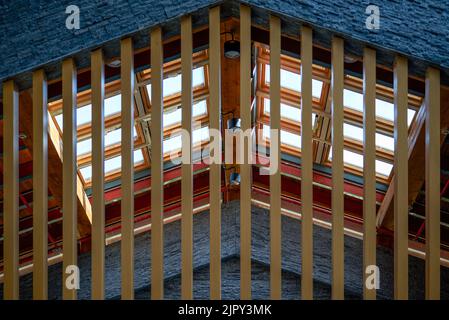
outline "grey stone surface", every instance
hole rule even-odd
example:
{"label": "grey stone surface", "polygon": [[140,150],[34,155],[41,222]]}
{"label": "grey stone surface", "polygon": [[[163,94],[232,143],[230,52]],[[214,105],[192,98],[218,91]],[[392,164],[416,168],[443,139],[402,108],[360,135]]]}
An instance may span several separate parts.
{"label": "grey stone surface", "polygon": [[[217,0],[84,0],[72,1],[68,0],[0,0],[0,80],[15,75],[23,87],[29,87],[31,77],[26,73],[44,64],[51,79],[60,74],[60,63],[62,58],[74,55],[80,68],[89,65],[89,51],[103,44],[106,56],[116,56],[119,52],[118,40],[123,36],[133,35],[137,48],[147,46],[149,41],[148,30],[157,25],[162,25],[166,37],[179,33],[179,17],[188,13],[193,13],[194,25],[207,24],[207,7],[219,3],[224,3],[223,16],[238,15],[238,2],[234,0],[221,1]],[[283,27],[287,33],[298,33],[298,23],[304,22],[313,25],[317,42],[327,45],[332,34],[338,34],[353,41],[349,42],[346,49],[359,54],[363,43],[367,43],[379,49],[379,62],[392,62],[393,55],[388,53],[394,51],[416,58],[411,64],[410,70],[422,74],[428,62],[445,67],[443,73],[447,79],[449,63],[449,0],[359,0],[355,1],[339,0],[247,0],[243,1],[254,8],[253,19],[266,26],[268,15],[266,11],[256,10],[259,8],[282,15],[284,22]],[[381,19],[380,30],[372,31],[365,27],[366,14],[365,9],[369,4],[379,5]],[[81,28],[77,30],[69,30],[65,27],[66,7],[75,3],[80,9]]]}
{"label": "grey stone surface", "polygon": [[[222,211],[222,258],[223,296],[228,299],[233,299],[239,296],[239,267],[236,261],[240,253],[239,246],[239,201],[224,204]],[[253,286],[254,296],[258,298],[268,298],[269,268],[269,211],[253,206],[252,215],[252,236]],[[283,284],[283,298],[290,299],[297,297],[300,291],[301,257],[301,225],[299,221],[288,217],[282,217],[282,252]],[[194,290],[196,298],[206,298],[209,290],[208,277],[209,249],[209,217],[207,211],[194,215],[194,264],[195,272]],[[314,230],[314,279],[315,283],[314,294],[317,299],[330,299],[331,271],[331,231],[315,225]],[[166,298],[175,299],[179,297],[180,276],[180,220],[164,226],[164,261]],[[363,248],[361,240],[349,237],[345,237],[345,289],[346,299],[362,298],[362,264]],[[145,299],[150,298],[151,258],[150,254],[151,240],[151,233],[145,233],[135,237],[135,280],[136,298]],[[120,242],[106,247],[106,299],[114,299],[120,297]],[[378,292],[378,299],[391,299],[393,295],[393,255],[389,249],[377,247],[377,262],[380,269],[380,288]],[[424,261],[410,256],[409,263],[409,283],[410,299],[424,299]],[[90,299],[91,270],[90,253],[79,256],[79,264],[81,275],[80,288],[78,295],[80,299]],[[49,267],[49,299],[61,299],[61,263]],[[30,299],[32,295],[32,273],[20,278],[20,295],[22,299]],[[441,267],[441,299],[449,299],[449,269]],[[0,299],[3,295],[3,285],[0,285]]]}

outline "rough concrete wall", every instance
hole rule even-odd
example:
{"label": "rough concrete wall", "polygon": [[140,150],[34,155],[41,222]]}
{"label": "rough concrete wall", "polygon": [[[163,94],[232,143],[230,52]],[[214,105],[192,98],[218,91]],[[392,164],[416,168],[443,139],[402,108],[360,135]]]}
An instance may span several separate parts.
{"label": "rough concrete wall", "polygon": [[[269,275],[261,265],[269,266],[269,211],[253,206],[252,225],[253,291],[256,296],[265,297],[268,291]],[[282,266],[287,278],[283,280],[283,296],[287,299],[299,297],[298,280],[301,273],[301,252],[300,248],[301,230],[300,222],[288,217],[282,217]],[[194,265],[196,269],[194,287],[196,297],[206,297],[209,291],[208,276],[209,248],[209,220],[208,211],[194,215]],[[330,292],[327,288],[331,285],[331,232],[315,225],[314,230],[314,260],[315,298],[330,299]],[[180,220],[164,226],[164,258],[167,298],[178,298],[180,266]],[[360,298],[362,294],[362,266],[363,248],[361,240],[345,237],[345,285],[347,298]],[[151,259],[150,253],[151,233],[146,233],[135,237],[135,279],[136,297],[141,299],[149,298]],[[222,225],[222,255],[223,259],[239,256],[239,202],[231,202],[223,206]],[[106,247],[106,298],[111,299],[117,298],[120,294],[120,242]],[[380,271],[380,289],[378,293],[378,299],[391,299],[393,295],[393,256],[390,250],[378,246],[377,251],[377,260]],[[424,299],[424,261],[410,256],[409,262],[410,272],[410,299]],[[238,274],[239,270],[234,263],[223,264],[223,291],[232,291],[225,296],[230,299],[239,296]],[[79,256],[79,265],[81,274],[80,289],[78,293],[79,299],[90,299],[91,270],[90,253]],[[49,299],[61,299],[61,264],[49,267]],[[22,299],[30,299],[32,295],[32,274],[28,274],[20,279],[20,295]],[[449,299],[449,269],[442,268],[441,286],[443,299]],[[0,299],[4,287],[0,285]]]}
{"label": "rough concrete wall", "polygon": [[[119,39],[123,36],[141,32],[142,41],[148,42],[148,29],[154,26],[223,1],[213,0],[81,0],[74,1],[68,0],[0,0],[0,79],[27,71],[49,62],[57,61],[78,51],[91,49],[109,41]],[[449,68],[449,0],[359,0],[355,1],[339,0],[244,0],[248,4],[276,12],[319,26],[323,29],[399,52]],[[381,17],[381,27],[379,31],[371,31],[365,28],[365,8],[371,4],[379,5]],[[65,12],[67,6],[75,4],[80,8],[80,30],[68,30],[65,26],[65,21],[68,16]],[[207,11],[194,18],[207,24]],[[237,1],[227,0],[233,7],[237,7]]]}

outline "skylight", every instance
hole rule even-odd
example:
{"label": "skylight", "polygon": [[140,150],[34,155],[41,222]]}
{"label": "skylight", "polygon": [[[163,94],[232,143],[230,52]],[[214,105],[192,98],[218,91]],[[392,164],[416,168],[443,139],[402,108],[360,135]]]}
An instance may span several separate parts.
{"label": "skylight", "polygon": [[[165,111],[164,110],[163,120],[164,128],[169,127],[173,125],[181,123],[182,117],[182,109],[180,108],[175,109],[177,110]],[[207,105],[206,100],[201,100],[193,104],[192,116],[195,118],[206,115],[207,113]]]}
{"label": "skylight", "polygon": [[[104,117],[106,118],[110,116],[121,112],[121,94],[120,94],[104,99]],[[93,105],[90,104],[77,108],[76,117],[77,115],[77,125],[78,127],[85,124],[92,122],[92,106]],[[63,115],[62,113],[54,117],[61,131],[63,131]]]}
{"label": "skylight", "polygon": [[[301,122],[301,110],[298,108],[285,104],[281,103],[281,118],[286,120],[290,120],[296,122]],[[264,98],[264,114],[265,114],[269,116],[270,114],[270,100],[266,98]],[[316,117],[316,114],[312,112],[312,122],[313,124]]]}
{"label": "skylight", "polygon": [[[300,135],[295,134],[288,131],[282,130],[281,129],[281,134],[280,141],[281,139],[281,144],[290,146],[299,149],[301,148],[301,139]],[[266,140],[270,140],[270,135],[271,131],[270,130],[270,126],[264,124],[262,130],[263,134],[263,138]]]}
{"label": "skylight", "polygon": [[[343,129],[345,138],[347,138],[359,141],[363,143],[364,139],[363,133],[363,129],[360,127],[351,124],[345,123]],[[394,138],[391,137],[380,133],[375,132],[375,138],[376,146],[383,149],[391,151],[394,151]]]}
{"label": "skylight", "polygon": [[[164,140],[163,145],[163,153],[165,154],[178,150],[180,150],[182,146],[182,139],[181,135],[177,135],[177,136]],[[206,126],[198,129],[194,130],[192,136],[192,144],[194,145],[201,142],[208,140],[209,140],[209,127]]]}
{"label": "skylight", "polygon": [[[281,68],[281,87],[298,92],[302,91],[301,90],[301,75]],[[319,99],[321,95],[323,84],[321,80],[312,79],[312,96]],[[270,82],[270,66],[268,63],[265,67],[265,81],[268,85]]]}
{"label": "skylight", "polygon": [[[107,147],[121,143],[121,128],[119,128],[112,131],[107,132],[105,136],[104,137],[104,141],[105,147]],[[92,148],[92,139],[90,138],[85,140],[84,140],[77,143],[77,155],[78,157],[82,155],[88,154],[91,152]],[[137,136],[137,132],[135,126],[134,129],[134,140]]]}
{"label": "skylight", "polygon": [[[120,169],[121,169],[121,157],[119,154],[118,156],[105,160],[104,165],[104,169],[105,175],[109,174]],[[80,169],[81,174],[85,182],[86,181],[90,181],[90,180],[92,176],[92,166],[90,165]],[[134,150],[134,165],[138,165],[144,162],[144,159],[142,149],[137,149],[139,150]]]}
{"label": "skylight", "polygon": [[[345,164],[350,165],[363,170],[363,154],[356,153],[345,149],[343,151],[343,160]],[[386,177],[390,177],[389,176],[393,167],[393,165],[384,161],[375,159],[375,167],[376,173]],[[332,146],[329,152],[329,160],[332,160]]]}
{"label": "skylight", "polygon": [[[344,105],[349,108],[363,113],[363,94],[348,89],[344,89]],[[392,103],[376,98],[376,117],[381,118],[385,120],[393,122],[394,120],[394,106]],[[416,112],[415,110],[408,108],[408,125],[410,126]]]}
{"label": "skylight", "polygon": [[[163,97],[170,96],[181,92],[182,86],[182,74],[176,74],[176,75],[168,77],[163,80]],[[194,88],[205,85],[204,70],[204,66],[193,69],[192,74],[192,87]],[[151,84],[146,85],[148,95],[151,101]]]}

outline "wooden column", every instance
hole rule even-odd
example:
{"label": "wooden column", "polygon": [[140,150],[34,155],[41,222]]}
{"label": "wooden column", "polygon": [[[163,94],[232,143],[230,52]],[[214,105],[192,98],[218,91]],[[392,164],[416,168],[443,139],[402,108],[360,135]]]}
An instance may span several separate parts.
{"label": "wooden column", "polygon": [[48,123],[47,100],[47,84],[45,70],[41,69],[33,72],[33,300],[46,300],[48,296],[48,266],[47,262],[48,250],[48,164]]}
{"label": "wooden column", "polygon": [[440,204],[440,71],[433,68],[428,68],[426,76],[426,96],[425,100],[426,114],[426,119],[425,134],[426,138],[425,161],[425,179],[426,201],[426,290],[426,299],[432,300],[436,300],[440,299]]}
{"label": "wooden column", "polygon": [[63,108],[63,185],[63,280],[63,300],[73,300],[77,298],[77,293],[75,289],[69,289],[66,284],[68,274],[65,272],[69,266],[77,266],[77,168],[77,154],[76,150],[77,140],[77,119],[76,115],[77,103],[77,90],[76,69],[74,60],[70,58],[63,61],[62,68],[62,86]]}
{"label": "wooden column", "polygon": [[132,37],[121,40],[121,136],[121,162],[122,160],[121,168],[122,174],[121,179],[122,183],[121,218],[121,234],[122,232],[121,247],[122,299],[130,300],[134,298],[134,161],[133,157],[134,151],[134,83],[135,76],[134,71],[133,46]]}
{"label": "wooden column", "polygon": [[[213,162],[210,166],[209,176],[210,184],[210,261],[210,298],[216,300],[221,298],[221,193],[221,162],[222,152],[221,141],[220,138],[218,142],[214,141],[214,154],[210,156]],[[209,71],[210,82],[209,87],[210,115],[209,114],[210,130],[216,130],[221,133],[221,69],[220,6],[209,9],[209,60],[210,64]]]}
{"label": "wooden column", "polygon": [[182,300],[193,299],[193,176],[192,153],[192,66],[192,25],[191,16],[186,16],[181,19],[181,57],[182,79],[182,92],[181,96],[182,112],[182,129],[186,132],[182,136],[182,157],[183,161],[182,168],[181,190],[182,202],[182,228],[181,232],[182,250]]}
{"label": "wooden column", "polygon": [[151,215],[152,223],[151,240],[152,268],[151,295],[152,299],[163,299],[163,286],[164,282],[163,259],[163,156],[162,144],[163,138],[163,97],[162,93],[163,67],[163,56],[162,33],[161,28],[157,27],[151,33],[151,98],[152,105],[151,114],[151,134],[152,138],[151,163]]}
{"label": "wooden column", "polygon": [[407,122],[408,118],[408,62],[405,57],[399,56],[396,59],[394,69],[394,93],[395,97],[394,130],[395,151],[394,166],[394,186],[395,190],[394,199],[394,274],[395,281],[394,288],[394,292],[395,299],[408,299],[408,126]]}
{"label": "wooden column", "polygon": [[[241,253],[240,258],[241,277],[240,281],[241,299],[251,299],[251,200],[251,183],[250,179],[251,175],[251,169],[247,161],[248,159],[247,150],[245,147],[243,163],[240,166],[241,182],[240,189],[240,207],[240,249]],[[251,10],[248,6],[240,5],[240,41],[241,45],[240,68],[240,101],[242,128],[243,131],[250,127],[251,90]]]}
{"label": "wooden column", "polygon": [[301,130],[301,182],[302,244],[302,276],[301,280],[302,300],[309,300],[313,299],[313,205],[313,163],[312,116],[312,29],[303,25],[301,32]]}
{"label": "wooden column", "polygon": [[98,49],[92,52],[91,57],[92,112],[92,253],[92,299],[99,300],[104,298],[104,266],[105,254],[104,250],[105,244],[105,235],[104,230],[105,224],[104,179],[104,65],[102,49]]}
{"label": "wooden column", "polygon": [[364,232],[363,243],[364,247],[363,262],[363,273],[364,299],[376,299],[376,289],[368,289],[366,281],[369,275],[369,266],[376,266],[376,173],[375,168],[376,150],[375,139],[376,121],[375,110],[376,88],[376,54],[375,50],[369,48],[365,48],[363,66],[364,72],[364,99],[363,118],[364,140],[364,167],[363,171],[364,185],[363,217],[364,221]]}
{"label": "wooden column", "polygon": [[[270,111],[270,126],[271,130],[270,141],[270,158],[272,152],[277,159],[278,168],[271,172],[270,179],[270,273],[270,279],[271,299],[278,300],[282,298],[281,277],[281,206],[281,177],[280,162],[281,158],[280,145],[280,129],[281,124],[280,103],[280,74],[281,26],[281,22],[279,18],[274,16],[270,16]],[[278,134],[273,134],[275,130]]]}
{"label": "wooden column", "polygon": [[19,107],[18,90],[13,80],[9,80],[3,83],[3,137],[4,193],[3,221],[4,243],[4,256],[3,260],[4,270],[4,300],[15,300],[19,299],[19,274],[18,270],[19,266],[19,199],[19,139],[18,141],[19,127],[18,121],[19,115]]}
{"label": "wooden column", "polygon": [[332,184],[332,278],[332,299],[340,300],[344,299],[344,167],[343,156],[344,136],[343,132],[344,112],[343,100],[344,80],[344,40],[335,36],[332,41],[332,76],[331,81],[332,103]]}

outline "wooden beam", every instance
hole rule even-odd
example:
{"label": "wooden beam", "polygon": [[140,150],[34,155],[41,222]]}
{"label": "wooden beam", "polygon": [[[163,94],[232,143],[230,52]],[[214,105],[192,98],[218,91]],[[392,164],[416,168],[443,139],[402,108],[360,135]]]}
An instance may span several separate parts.
{"label": "wooden beam", "polygon": [[408,62],[405,57],[399,56],[396,59],[394,69],[394,84],[395,106],[394,111],[395,115],[394,124],[395,153],[394,166],[395,193],[394,202],[394,239],[394,267],[395,289],[395,299],[399,299],[403,300],[408,298],[408,126],[407,122],[408,106]]}
{"label": "wooden beam", "polygon": [[162,33],[161,28],[157,27],[151,33],[151,71],[152,75],[151,98],[152,105],[151,114],[151,135],[152,139],[151,154],[152,163],[151,164],[151,172],[152,176],[151,185],[151,209],[152,225],[151,240],[152,268],[151,295],[152,299],[163,299],[164,270],[163,265],[163,162],[163,151],[162,147],[163,135],[163,59]]}
{"label": "wooden beam", "polygon": [[312,29],[304,25],[301,30],[301,128],[301,199],[302,203],[301,207],[302,221],[302,276],[301,280],[302,300],[309,300],[313,299],[313,183],[313,144],[312,137],[313,133],[312,128],[312,40]]}
{"label": "wooden beam", "polygon": [[343,100],[344,78],[344,40],[334,36],[332,43],[332,73],[331,77],[332,111],[332,263],[332,299],[344,300],[344,169],[343,154],[344,138],[343,131],[344,113]]}
{"label": "wooden beam", "polygon": [[[274,16],[270,16],[270,127],[271,131],[270,136],[270,160],[275,159],[275,163],[270,163],[270,246],[270,279],[271,299],[280,300],[282,297],[282,278],[281,261],[282,257],[281,250],[281,173],[279,164],[281,159],[280,136],[281,123],[280,102],[280,70],[281,66],[280,61],[281,45],[281,22],[280,18]],[[273,168],[276,164],[278,166]]]}
{"label": "wooden beam", "polygon": [[[63,300],[73,300],[77,298],[77,293],[75,289],[70,289],[66,286],[67,276],[66,271],[68,266],[77,265],[77,236],[76,232],[77,220],[77,194],[76,190],[77,180],[77,154],[76,150],[77,140],[77,119],[76,115],[77,103],[76,96],[77,88],[75,63],[73,59],[65,59],[62,65],[63,89],[63,144],[65,147],[63,149],[63,197],[62,201],[63,215],[63,284]],[[49,155],[51,161],[59,162],[51,158],[52,148],[50,148]],[[55,139],[59,143],[59,136]],[[49,168],[49,173],[54,163]],[[51,146],[55,146],[52,140]]]}
{"label": "wooden beam", "polygon": [[[221,156],[222,145],[220,137],[211,137],[210,145],[214,145],[213,152],[210,156],[212,161],[209,171],[209,186],[210,190],[209,194],[210,200],[210,298],[214,300],[221,299],[221,193]],[[209,68],[210,80],[209,89],[210,113],[209,117],[210,129],[215,131],[221,134],[221,114],[222,110],[221,103],[221,70],[220,7],[217,6],[209,10],[209,37],[210,41],[209,50]]]}
{"label": "wooden beam", "polygon": [[93,211],[92,228],[92,299],[99,300],[104,299],[104,266],[105,254],[104,250],[105,244],[105,234],[104,230],[105,224],[104,180],[104,66],[103,53],[101,49],[97,49],[91,53],[92,91],[92,207]]}
{"label": "wooden beam", "polygon": [[[251,299],[251,204],[250,200],[251,194],[251,168],[248,161],[247,148],[245,148],[243,162],[240,166],[241,181],[240,190],[240,253],[240,267],[241,279],[240,281],[241,299]],[[240,41],[241,45],[240,68],[240,110],[242,122],[242,132],[250,127],[251,91],[251,8],[242,4],[240,7]]]}
{"label": "wooden beam", "polygon": [[15,300],[19,299],[19,205],[19,157],[18,159],[19,151],[19,107],[18,90],[13,80],[9,80],[3,83],[3,145],[4,179],[4,212],[3,210],[4,254],[3,262],[4,268],[4,300]]}
{"label": "wooden beam", "polygon": [[181,283],[182,281],[181,295],[183,300],[189,300],[193,298],[193,175],[192,152],[192,104],[193,100],[192,95],[192,25],[191,16],[186,16],[181,19],[181,53],[182,87],[181,101],[182,113],[182,129],[186,133],[182,135],[182,177],[181,181],[182,213],[181,227],[182,257],[182,266]]}
{"label": "wooden beam", "polygon": [[367,286],[367,280],[370,273],[367,273],[371,267],[376,265],[376,179],[375,162],[376,156],[375,147],[375,139],[376,121],[375,110],[376,88],[376,51],[369,48],[365,48],[364,53],[364,75],[363,79],[364,87],[363,93],[364,101],[363,115],[364,145],[363,175],[364,181],[364,191],[363,212],[364,230],[363,245],[364,249],[363,258],[363,276],[364,298],[370,300],[376,298],[376,289]]}
{"label": "wooden beam", "polygon": [[426,144],[425,179],[426,201],[426,299],[436,300],[440,298],[440,213],[440,118],[440,71],[437,69],[429,68],[426,75],[426,100],[425,104],[426,110]]}
{"label": "wooden beam", "polygon": [[48,267],[47,263],[48,255],[48,155],[48,137],[47,84],[45,72],[42,68],[33,72],[33,177],[33,280],[33,300],[46,300],[48,296]]}
{"label": "wooden beam", "polygon": [[121,197],[121,231],[122,235],[121,248],[122,300],[132,300],[134,297],[134,156],[134,81],[135,77],[134,70],[134,64],[133,43],[132,38],[121,39],[121,136],[121,169],[122,173],[121,180]]}

